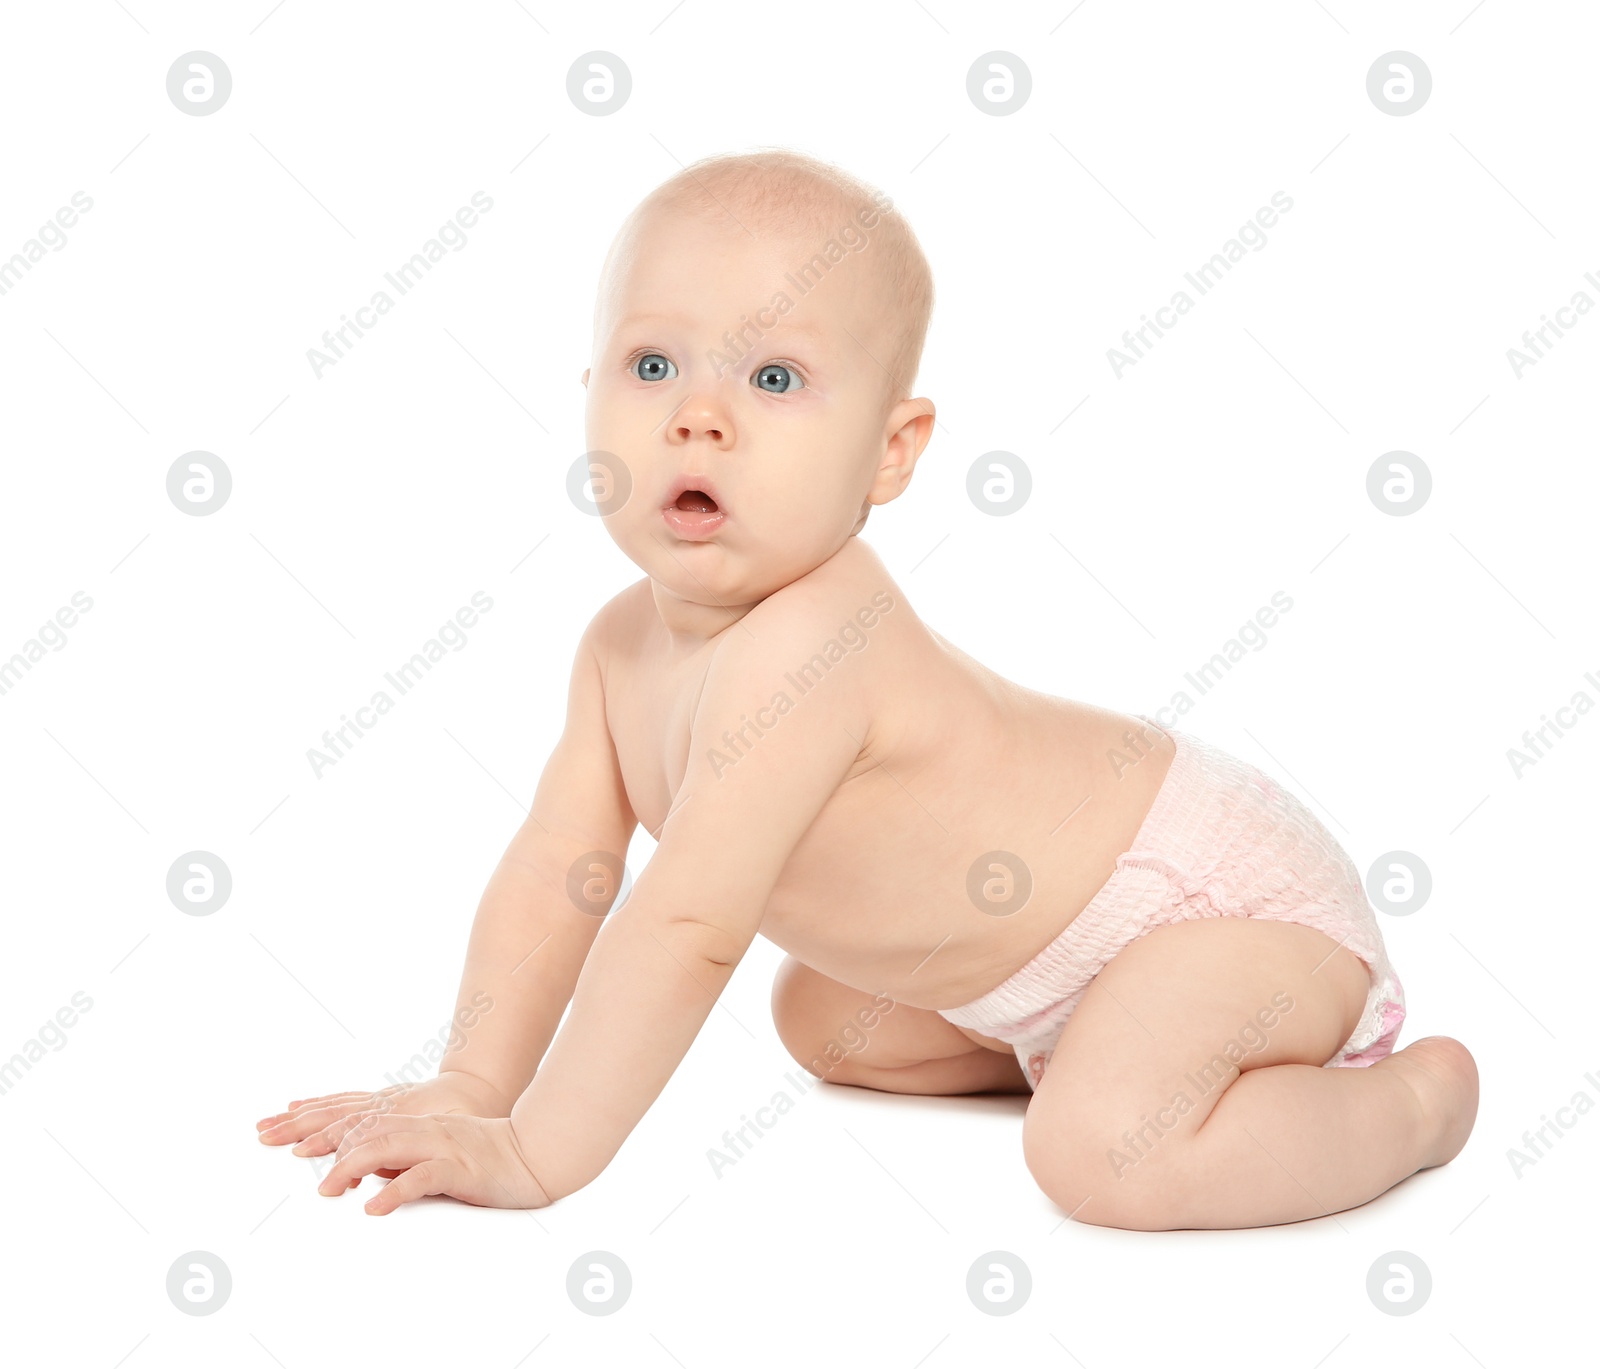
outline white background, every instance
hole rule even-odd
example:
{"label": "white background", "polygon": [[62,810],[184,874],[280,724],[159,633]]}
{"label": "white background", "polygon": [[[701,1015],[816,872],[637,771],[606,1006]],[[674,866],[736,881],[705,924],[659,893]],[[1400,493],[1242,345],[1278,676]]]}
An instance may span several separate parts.
{"label": "white background", "polygon": [[[1586,1330],[1577,1241],[1594,1210],[1600,1119],[1587,1115],[1519,1177],[1506,1152],[1581,1091],[1596,1100],[1593,713],[1518,778],[1506,752],[1600,673],[1593,595],[1597,318],[1590,314],[1518,378],[1505,354],[1599,270],[1594,13],[1579,3],[958,4],[406,5],[125,3],[7,6],[0,56],[0,260],[82,191],[94,207],[0,299],[1,544],[0,659],[82,591],[94,606],[0,701],[6,951],[0,963],[0,1059],[19,1049],[79,991],[93,1006],[0,1100],[7,1196],[5,1357],[83,1365],[328,1365],[356,1355],[480,1364],[847,1364],[1518,1363]],[[939,300],[918,386],[941,420],[912,487],[864,532],[932,626],[1022,684],[1126,711],[1154,711],[1280,589],[1295,607],[1179,724],[1292,784],[1366,870],[1385,851],[1413,851],[1433,873],[1428,904],[1382,925],[1411,1006],[1404,1036],[1457,1035],[1480,1061],[1483,1107],[1465,1152],[1356,1211],[1265,1231],[1132,1233],[1066,1222],[1023,1167],[1020,1098],[925,1099],[819,1086],[719,1179],[705,1151],[796,1075],[767,1010],[777,949],[758,940],[669,1087],[598,1182],[533,1215],[428,1199],[381,1221],[316,1194],[312,1164],[256,1143],[253,1121],[299,1095],[377,1084],[445,1028],[475,903],[560,730],[572,648],[594,609],[639,574],[564,491],[579,453],[593,294],[604,250],[629,207],[683,162],[774,143],[833,160],[884,189],[920,234]],[[495,603],[454,653],[320,779],[305,753],[479,589]],[[480,189],[495,205],[447,258],[319,380],[305,354]],[[1105,354],[1279,191],[1294,201],[1267,239],[1120,379]],[[995,1249],[1028,1263],[1034,1294],[1015,1316],[986,1317],[964,1295],[968,1266]],[[615,1316],[584,1316],[565,1295],[568,1266],[592,1249],[622,1257],[635,1290]],[[1035,485],[1019,513],[991,518],[966,498],[967,468],[993,449],[1020,455]],[[214,1316],[181,1316],[164,1292],[169,1265],[198,1249],[227,1263],[234,1291]],[[167,868],[197,848],[226,861],[234,890],[218,913],[186,917],[166,897]],[[1434,1290],[1416,1315],[1384,1316],[1365,1294],[1368,1267],[1395,1249],[1426,1262]],[[186,517],[165,493],[171,463],[197,449],[225,460],[234,490],[219,513]],[[1393,49],[1420,55],[1434,78],[1425,107],[1394,118],[1367,98],[1367,68]],[[595,118],[567,98],[567,68],[593,49],[621,56],[634,80],[624,108]],[[216,114],[192,118],[167,98],[167,69],[193,49],[222,57],[234,89]],[[1020,56],[1034,83],[1024,108],[996,118],[967,98],[967,69],[994,49]],[[1367,497],[1367,470],[1395,449],[1419,455],[1434,483],[1420,512],[1392,517]]]}

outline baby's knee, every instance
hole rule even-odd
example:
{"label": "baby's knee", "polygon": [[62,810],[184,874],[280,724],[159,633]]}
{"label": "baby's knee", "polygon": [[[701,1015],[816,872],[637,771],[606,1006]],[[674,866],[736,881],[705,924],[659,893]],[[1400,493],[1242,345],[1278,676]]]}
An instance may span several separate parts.
{"label": "baby's knee", "polygon": [[837,1082],[853,1082],[850,1077],[856,1052],[865,1047],[865,1037],[851,1035],[850,1025],[864,995],[823,975],[789,955],[780,965],[774,980],[771,1002],[774,1025],[781,1041],[794,1060],[817,1077]]}
{"label": "baby's knee", "polygon": [[1185,1185],[1183,1154],[1187,1139],[1177,1134],[1159,1135],[1153,1145],[1147,1136],[1142,1144],[1114,1131],[1109,1118],[1098,1118],[1088,1106],[1053,1112],[1036,1101],[1025,1119],[1023,1134],[1024,1161],[1040,1189],[1077,1222],[1135,1230],[1163,1230],[1184,1227]]}
{"label": "baby's knee", "polygon": [[1131,1230],[1153,1231],[1185,1228],[1191,1223],[1185,1218],[1183,1194],[1175,1185],[1170,1171],[1148,1170],[1138,1175],[1119,1174],[1102,1158],[1097,1164],[1092,1156],[1076,1161],[1057,1158],[1038,1164],[1030,1161],[1028,1167],[1041,1191],[1074,1220],[1082,1223]]}

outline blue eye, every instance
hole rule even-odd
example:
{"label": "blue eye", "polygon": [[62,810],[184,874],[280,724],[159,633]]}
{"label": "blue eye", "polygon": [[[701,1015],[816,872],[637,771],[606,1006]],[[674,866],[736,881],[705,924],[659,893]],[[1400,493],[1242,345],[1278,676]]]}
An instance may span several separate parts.
{"label": "blue eye", "polygon": [[639,357],[630,368],[631,372],[642,380],[654,381],[677,378],[677,370],[670,360],[659,354],[647,353]]}
{"label": "blue eye", "polygon": [[787,366],[776,363],[770,363],[758,369],[752,376],[751,383],[771,393],[780,393],[805,388],[804,384],[797,372]]}

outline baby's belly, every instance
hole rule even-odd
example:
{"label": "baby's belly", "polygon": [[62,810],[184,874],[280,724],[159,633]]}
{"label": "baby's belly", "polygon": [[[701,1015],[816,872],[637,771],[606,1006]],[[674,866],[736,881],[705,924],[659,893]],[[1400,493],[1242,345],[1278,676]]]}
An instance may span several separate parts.
{"label": "baby's belly", "polygon": [[[1129,848],[1170,764],[1171,744],[1167,740],[1118,776],[1097,740],[1062,756],[1040,748],[998,767],[992,754],[965,775],[886,763],[843,784],[796,848],[766,908],[761,931],[768,939],[822,974],[869,993],[883,992],[910,1006],[937,1009],[967,1004],[1010,976],[1065,929],[1111,876],[1118,856]],[[947,747],[937,764],[960,761]]]}
{"label": "baby's belly", "polygon": [[1061,932],[1093,896],[1093,889],[1079,901],[1052,897],[1036,888],[1028,906],[1005,925],[988,926],[972,922],[982,915],[963,901],[940,896],[927,889],[842,889],[836,879],[848,863],[836,862],[811,881],[798,880],[770,900],[761,930],[768,939],[822,974],[867,993],[886,993],[896,1001],[921,1008],[949,1008],[971,1002],[1008,977]]}

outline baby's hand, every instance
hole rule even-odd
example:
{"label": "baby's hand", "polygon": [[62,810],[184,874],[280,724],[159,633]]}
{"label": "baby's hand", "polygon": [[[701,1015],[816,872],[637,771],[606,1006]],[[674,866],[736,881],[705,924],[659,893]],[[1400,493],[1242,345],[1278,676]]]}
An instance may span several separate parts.
{"label": "baby's hand", "polygon": [[483,1207],[538,1208],[551,1202],[527,1165],[509,1117],[487,1118],[460,1115],[406,1116],[392,1114],[358,1114],[351,1134],[340,1144],[337,1162],[318,1186],[323,1196],[340,1196],[367,1174],[395,1177],[364,1207],[369,1215],[386,1215],[402,1204],[427,1195],[441,1194]]}
{"label": "baby's hand", "polygon": [[360,1115],[392,1113],[407,1116],[435,1114],[461,1114],[488,1117],[508,1117],[512,1103],[488,1084],[470,1075],[447,1071],[436,1078],[414,1084],[396,1085],[374,1092],[348,1092],[291,1102],[288,1111],[257,1121],[259,1140],[271,1146],[296,1142],[293,1153],[304,1156],[323,1155],[335,1149]]}

